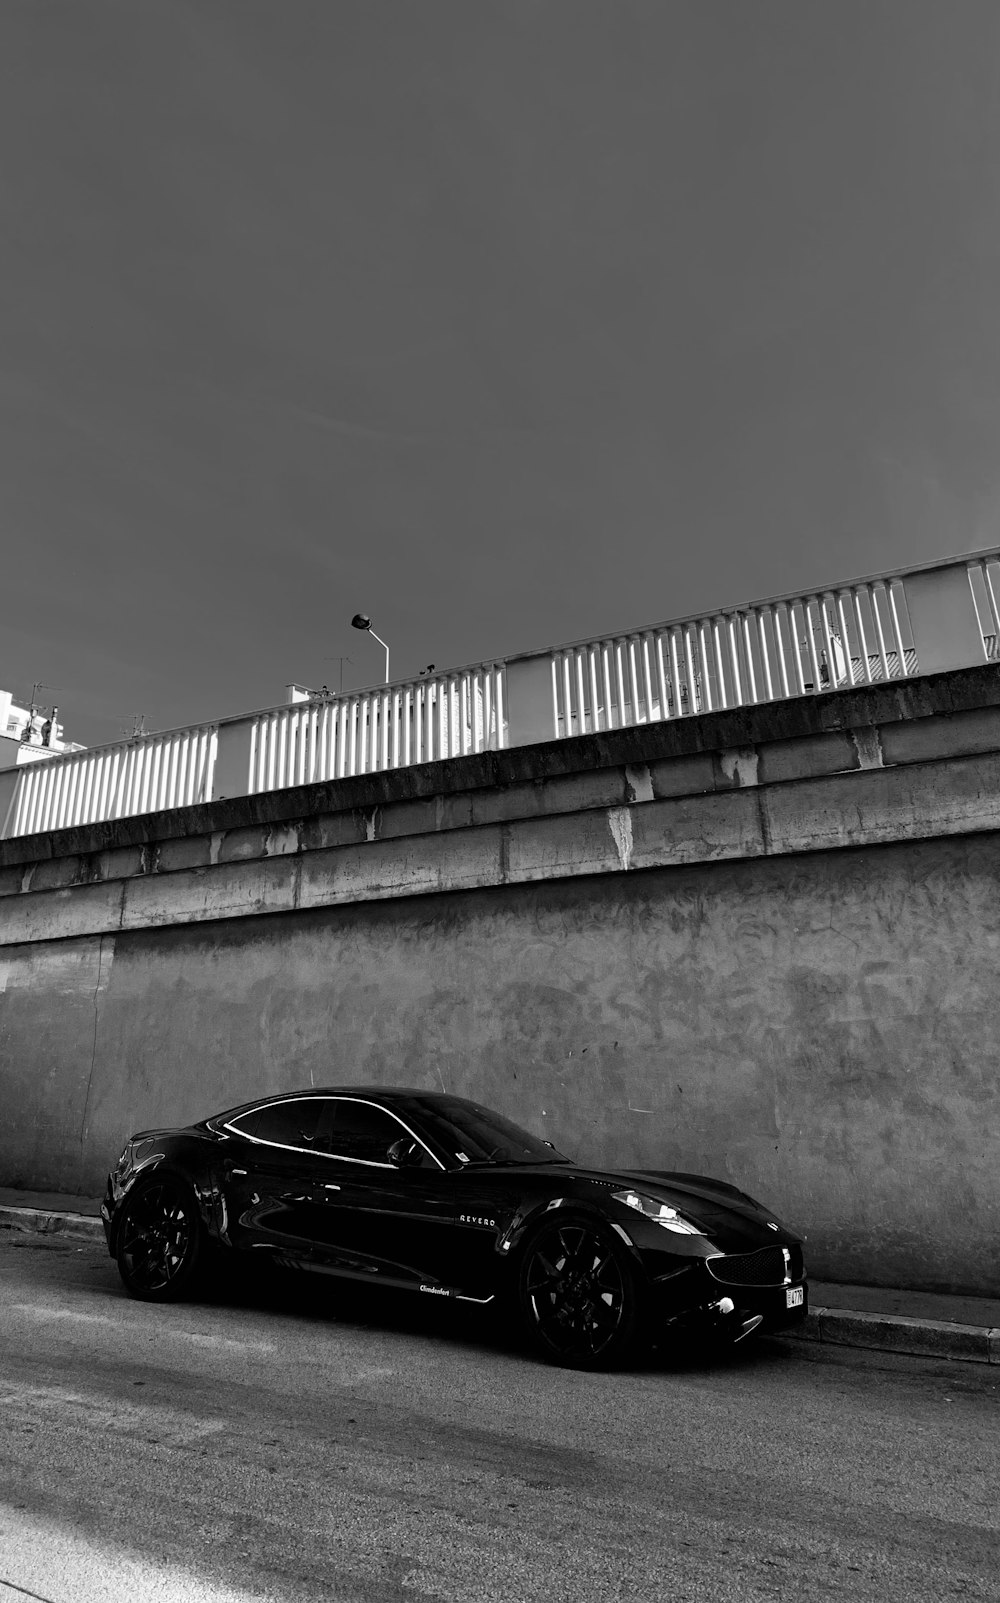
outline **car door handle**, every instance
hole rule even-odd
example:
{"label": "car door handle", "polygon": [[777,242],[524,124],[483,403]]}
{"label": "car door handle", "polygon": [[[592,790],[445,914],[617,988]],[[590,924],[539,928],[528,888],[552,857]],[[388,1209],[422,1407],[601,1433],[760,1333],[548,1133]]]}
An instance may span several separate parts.
{"label": "car door handle", "polygon": [[338,1192],[342,1189],[338,1184],[324,1183],[323,1188],[324,1190]]}
{"label": "car door handle", "polygon": [[248,1172],[248,1171],[242,1168],[233,1167],[228,1170],[229,1176],[235,1176],[246,1177]]}

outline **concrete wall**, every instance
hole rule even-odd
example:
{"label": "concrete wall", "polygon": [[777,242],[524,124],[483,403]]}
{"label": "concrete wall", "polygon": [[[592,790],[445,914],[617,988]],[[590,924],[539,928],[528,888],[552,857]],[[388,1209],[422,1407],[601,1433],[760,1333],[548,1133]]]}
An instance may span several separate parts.
{"label": "concrete wall", "polygon": [[130,1128],[190,1119],[267,1090],[351,1080],[445,1087],[490,1101],[585,1160],[708,1170],[756,1192],[808,1232],[812,1268],[823,1275],[1000,1294],[996,1177],[1000,1170],[1000,1106],[993,1023],[1000,930],[1000,688],[993,668],[908,688],[887,687],[783,707],[601,737],[410,771],[2,845],[0,852],[0,1182],[93,1191]]}

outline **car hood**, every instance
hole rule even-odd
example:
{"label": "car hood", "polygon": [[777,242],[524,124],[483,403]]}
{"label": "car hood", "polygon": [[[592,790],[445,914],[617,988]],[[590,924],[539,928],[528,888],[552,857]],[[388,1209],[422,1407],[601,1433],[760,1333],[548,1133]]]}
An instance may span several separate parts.
{"label": "car hood", "polygon": [[572,1167],[575,1178],[609,1188],[631,1188],[675,1208],[726,1250],[748,1250],[772,1243],[788,1244],[801,1243],[804,1238],[786,1225],[770,1210],[733,1186],[706,1176],[672,1171],[630,1170],[599,1171]]}

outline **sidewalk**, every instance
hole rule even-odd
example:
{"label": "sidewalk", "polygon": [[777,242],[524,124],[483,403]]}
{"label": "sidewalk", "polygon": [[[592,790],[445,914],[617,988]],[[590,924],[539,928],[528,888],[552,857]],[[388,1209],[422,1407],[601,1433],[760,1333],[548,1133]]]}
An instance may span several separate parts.
{"label": "sidewalk", "polygon": [[[810,1311],[804,1325],[786,1335],[798,1339],[923,1356],[1000,1365],[1000,1298],[994,1299],[821,1282],[811,1278],[809,1285]],[[100,1215],[100,1199],[55,1193],[40,1193],[0,1187],[0,1229],[53,1233],[105,1243]]]}

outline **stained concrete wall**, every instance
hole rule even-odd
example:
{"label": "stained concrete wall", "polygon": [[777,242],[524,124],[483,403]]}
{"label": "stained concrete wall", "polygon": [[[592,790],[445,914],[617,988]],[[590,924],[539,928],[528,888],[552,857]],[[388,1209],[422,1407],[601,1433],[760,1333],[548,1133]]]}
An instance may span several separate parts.
{"label": "stained concrete wall", "polygon": [[805,703],[734,728],[723,720],[536,749],[534,778],[523,754],[374,778],[345,792],[323,787],[119,825],[5,844],[0,855],[0,1182],[92,1190],[130,1128],[190,1119],[260,1092],[346,1080],[446,1087],[494,1103],[583,1160],[708,1170],[756,1192],[806,1230],[817,1274],[1000,1294],[997,1223],[1000,1123],[993,1023],[1000,927],[1000,696],[995,669],[925,685],[918,708],[890,688],[824,703],[810,731]]}

